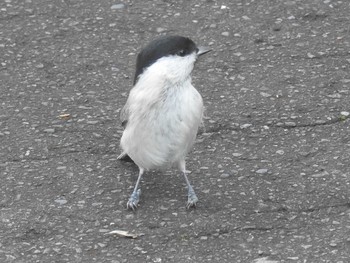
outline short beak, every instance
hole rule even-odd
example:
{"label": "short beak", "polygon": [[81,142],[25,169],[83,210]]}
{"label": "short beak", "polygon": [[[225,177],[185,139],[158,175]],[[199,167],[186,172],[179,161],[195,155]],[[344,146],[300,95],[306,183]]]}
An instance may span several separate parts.
{"label": "short beak", "polygon": [[197,55],[200,56],[205,54],[213,50],[208,47],[201,46],[199,47],[198,48]]}

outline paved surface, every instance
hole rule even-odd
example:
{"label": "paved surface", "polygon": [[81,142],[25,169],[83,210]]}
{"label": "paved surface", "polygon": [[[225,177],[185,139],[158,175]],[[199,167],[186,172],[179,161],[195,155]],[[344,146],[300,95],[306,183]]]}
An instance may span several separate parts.
{"label": "paved surface", "polygon": [[[127,1],[123,2],[82,0],[3,0],[0,4],[0,177],[0,262],[296,262],[349,262],[350,254],[350,154],[349,115],[350,109],[350,5],[348,1],[325,0],[165,1]],[[199,44],[209,45],[215,50],[195,66],[194,83],[203,96],[206,104],[205,127],[188,159],[191,180],[200,199],[197,210],[185,210],[186,191],[183,177],[176,170],[147,173],[142,183],[143,192],[141,205],[136,213],[125,210],[125,205],[137,176],[137,169],[131,164],[117,162],[121,131],[119,112],[131,87],[136,54],[143,44],[160,34],[179,34],[189,36]],[[115,230],[124,230],[137,235],[136,240],[107,233]]]}

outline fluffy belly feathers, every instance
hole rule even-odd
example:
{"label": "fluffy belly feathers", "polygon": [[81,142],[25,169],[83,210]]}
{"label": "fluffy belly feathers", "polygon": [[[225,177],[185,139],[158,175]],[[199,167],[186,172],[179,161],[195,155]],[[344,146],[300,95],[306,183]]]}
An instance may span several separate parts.
{"label": "fluffy belly feathers", "polygon": [[123,149],[134,161],[139,166],[145,169],[155,169],[173,165],[184,159],[186,155],[193,145],[198,129],[202,119],[203,109],[203,104],[201,96],[193,86],[188,86],[184,88],[175,88],[160,99],[151,103],[139,102],[133,105],[126,129],[123,134],[121,141],[121,145]]}

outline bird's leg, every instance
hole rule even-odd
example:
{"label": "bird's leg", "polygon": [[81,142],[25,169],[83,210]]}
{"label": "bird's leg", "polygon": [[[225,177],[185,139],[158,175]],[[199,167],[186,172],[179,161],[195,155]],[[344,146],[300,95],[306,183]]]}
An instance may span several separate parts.
{"label": "bird's leg", "polygon": [[144,172],[144,169],[140,167],[139,170],[139,175],[133,191],[133,192],[130,197],[127,203],[127,208],[130,209],[134,210],[136,209],[140,198],[141,190],[142,189],[138,189],[139,184],[142,176]]}
{"label": "bird's leg", "polygon": [[192,207],[196,207],[196,202],[197,204],[198,199],[193,188],[190,183],[187,177],[186,172],[183,172],[188,189],[188,199],[186,207],[188,209]]}
{"label": "bird's leg", "polygon": [[193,188],[190,183],[186,174],[185,163],[185,161],[183,161],[179,163],[180,169],[181,169],[185,179],[187,185],[188,191],[188,199],[186,207],[188,209],[192,207],[196,207],[196,203],[198,202],[198,199]]}

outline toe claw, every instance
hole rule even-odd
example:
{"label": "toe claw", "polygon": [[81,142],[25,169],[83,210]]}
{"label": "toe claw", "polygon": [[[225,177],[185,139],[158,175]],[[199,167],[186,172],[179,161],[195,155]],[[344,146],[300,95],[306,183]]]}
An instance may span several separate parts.
{"label": "toe claw", "polygon": [[192,208],[196,208],[197,207],[197,203],[196,202],[198,201],[188,201],[186,207],[188,209]]}
{"label": "toe claw", "polygon": [[135,210],[137,207],[135,203],[129,200],[127,203],[127,209],[131,209],[131,210],[135,211]]}
{"label": "toe claw", "polygon": [[133,192],[130,197],[127,203],[127,209],[130,209],[134,211],[136,210],[138,205],[139,199],[140,199],[141,189],[137,189],[139,190]]}
{"label": "toe claw", "polygon": [[192,208],[196,208],[196,207],[198,200],[197,196],[194,194],[191,195],[190,196],[189,194],[187,203],[186,208],[188,209]]}

